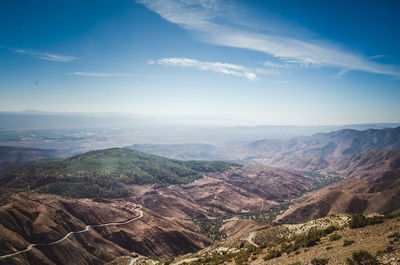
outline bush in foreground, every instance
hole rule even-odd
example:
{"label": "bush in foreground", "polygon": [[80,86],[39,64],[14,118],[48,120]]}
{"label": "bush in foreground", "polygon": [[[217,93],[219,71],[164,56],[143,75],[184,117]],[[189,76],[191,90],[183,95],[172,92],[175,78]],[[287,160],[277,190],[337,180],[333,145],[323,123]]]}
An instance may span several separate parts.
{"label": "bush in foreground", "polygon": [[367,251],[363,250],[361,250],[353,252],[352,257],[353,258],[347,258],[346,260],[346,264],[349,265],[379,265],[379,263],[375,257]]}
{"label": "bush in foreground", "polygon": [[353,244],[354,243],[356,242],[353,240],[344,240],[343,245],[343,247],[349,246]]}

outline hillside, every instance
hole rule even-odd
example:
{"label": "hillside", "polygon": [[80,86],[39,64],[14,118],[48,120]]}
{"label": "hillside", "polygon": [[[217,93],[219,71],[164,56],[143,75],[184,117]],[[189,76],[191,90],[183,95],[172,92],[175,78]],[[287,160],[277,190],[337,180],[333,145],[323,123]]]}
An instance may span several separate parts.
{"label": "hillside", "polygon": [[[263,227],[252,226],[253,230],[247,231],[238,238],[226,240],[198,252],[177,257],[169,263],[173,265],[185,264],[190,265],[215,265],[219,264],[234,265],[258,264],[275,265],[341,265],[345,264],[364,265],[398,264],[400,260],[400,217],[389,218],[366,216],[337,215],[296,225],[267,226]],[[161,262],[143,257],[134,258],[126,256],[114,260],[110,265],[142,265],[146,264],[161,265]],[[353,226],[354,220],[361,219],[370,221],[358,227]],[[248,243],[251,238],[253,244]],[[247,227],[251,226],[248,221]]]}
{"label": "hillside", "polygon": [[[0,264],[24,264],[39,265],[72,264],[92,265],[103,264],[121,256],[137,252],[143,255],[169,257],[199,250],[205,247],[209,242],[207,238],[197,233],[198,228],[169,220],[160,216],[148,209],[144,209],[141,216],[137,203],[127,200],[112,200],[68,199],[53,195],[27,192],[0,197]],[[37,244],[27,251],[10,257],[3,256],[27,249],[32,244]],[[58,242],[71,232],[77,232],[66,239]],[[88,230],[87,225],[93,226]],[[124,223],[132,219],[132,222]]]}
{"label": "hillside", "polygon": [[[325,232],[316,235],[320,241],[314,246],[306,247],[299,245],[299,249],[284,253],[288,247],[278,240],[273,246],[266,243],[274,240],[264,236],[281,236],[282,230],[287,236],[289,226],[277,224],[303,222],[339,213],[354,213],[394,215],[400,214],[400,150],[373,150],[377,148],[398,149],[398,128],[393,129],[358,131],[348,130],[293,139],[289,141],[271,140],[254,142],[248,145],[219,146],[229,155],[240,155],[242,160],[260,164],[277,164],[283,168],[261,165],[193,160],[184,161],[153,155],[130,149],[116,148],[93,151],[65,159],[59,159],[16,169],[0,177],[2,197],[1,204],[2,254],[10,253],[25,249],[32,243],[46,244],[71,231],[82,231],[86,225],[124,221],[137,212],[133,205],[143,206],[144,215],[134,222],[127,225],[95,229],[77,234],[61,244],[49,247],[38,245],[33,249],[23,253],[8,264],[19,264],[28,260],[33,264],[68,264],[70,255],[76,255],[81,264],[102,264],[123,256],[127,257],[117,259],[130,264],[137,252],[140,256],[138,260],[152,264],[185,254],[189,264],[219,264],[207,262],[216,258],[230,264],[294,264],[298,261],[307,264],[314,258],[329,258],[331,264],[339,264],[362,244],[354,243],[354,248],[341,248],[337,242],[332,243]],[[209,145],[189,145],[180,146],[169,145],[163,151],[171,157],[175,148],[181,148],[175,157],[188,157],[192,148],[199,151],[191,155],[194,160],[207,154],[203,152],[217,151]],[[376,231],[364,239],[374,253],[387,245],[386,239],[389,232],[377,224]],[[350,230],[345,229],[336,232],[344,238],[365,238]],[[282,250],[279,257],[263,259],[279,246]],[[224,247],[223,253],[212,256],[206,255],[216,247]],[[339,259],[335,258],[333,248],[342,251]],[[372,244],[373,237],[380,239],[384,243]],[[399,225],[387,221],[393,231]],[[194,256],[189,253],[203,250]],[[250,244],[263,248],[249,248]],[[294,245],[294,239],[286,242]],[[154,151],[153,146],[144,147]],[[304,170],[294,170],[293,166]],[[329,139],[332,143],[323,143]]]}
{"label": "hillside", "polygon": [[72,197],[121,197],[128,196],[131,192],[124,186],[133,184],[140,185],[156,183],[164,185],[189,183],[202,177],[201,172],[220,172],[228,170],[232,166],[237,166],[239,165],[222,162],[186,161],[174,160],[127,149],[117,148],[103,150],[93,151],[70,158],[57,160],[51,162],[18,169],[8,173],[0,178],[0,183],[6,189],[30,189]]}
{"label": "hillside", "polygon": [[[132,251],[147,257],[155,257],[162,260],[169,260],[175,256],[197,251],[204,248],[210,244],[226,237],[236,237],[249,229],[222,226],[231,219],[249,218],[257,216],[259,222],[270,223],[285,206],[285,200],[326,184],[330,179],[305,175],[300,172],[257,166],[245,165],[241,167],[232,166],[223,172],[219,163],[206,163],[196,161],[187,163],[187,168],[206,171],[203,177],[187,184],[157,185],[137,186],[144,188],[134,192],[131,197],[112,199],[99,198],[93,199],[69,199],[54,195],[37,193],[30,191],[4,195],[0,198],[0,224],[1,234],[0,256],[14,253],[26,249],[32,244],[40,244],[25,252],[4,259],[5,264],[20,264],[27,261],[31,264],[77,264],[102,264],[118,256],[129,255]],[[137,215],[136,205],[142,205],[143,217],[126,225],[94,228],[86,232],[80,232],[88,225],[122,222]],[[47,245],[63,237],[69,232],[78,232],[60,244]],[[116,151],[120,154],[126,150],[101,150],[109,155]],[[88,157],[94,157],[89,153],[78,157],[83,161]],[[260,227],[253,220],[251,227]],[[103,155],[96,151],[100,162]],[[127,189],[136,185],[126,185]]]}
{"label": "hillside", "polygon": [[279,222],[286,223],[301,222],[337,213],[369,213],[396,214],[400,213],[400,205],[398,202],[400,198],[400,151],[373,151],[365,153],[350,155],[335,161],[329,170],[335,170],[341,175],[345,177],[343,180],[326,187],[321,190],[310,193],[299,199],[297,204],[282,215],[277,218]]}

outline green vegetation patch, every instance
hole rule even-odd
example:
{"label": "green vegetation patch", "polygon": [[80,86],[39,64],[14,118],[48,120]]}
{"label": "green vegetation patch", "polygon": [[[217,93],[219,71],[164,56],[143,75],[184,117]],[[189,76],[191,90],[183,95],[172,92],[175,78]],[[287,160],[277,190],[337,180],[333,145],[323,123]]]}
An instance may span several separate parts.
{"label": "green vegetation patch", "polygon": [[[129,192],[123,187],[132,184],[140,185],[157,183],[162,185],[181,184],[189,183],[202,177],[202,172],[222,172],[239,165],[225,162],[191,161],[181,161],[148,154],[138,151],[120,148],[114,148],[110,149],[93,151],[67,159],[62,159],[29,167],[21,168],[9,173],[12,176],[23,180],[25,184],[29,184],[31,188],[41,188],[41,192],[50,193],[71,197],[121,197],[128,196]],[[19,181],[15,181],[15,186],[19,185]]]}
{"label": "green vegetation patch", "polygon": [[214,242],[225,238],[227,236],[219,231],[222,226],[224,223],[224,217],[218,217],[220,218],[212,219],[198,219],[193,221],[200,227],[200,233],[208,237],[208,238]]}
{"label": "green vegetation patch", "polygon": [[359,228],[364,227],[368,225],[372,225],[382,223],[384,222],[384,217],[380,216],[377,216],[367,217],[362,214],[353,214],[348,224],[350,228]]}

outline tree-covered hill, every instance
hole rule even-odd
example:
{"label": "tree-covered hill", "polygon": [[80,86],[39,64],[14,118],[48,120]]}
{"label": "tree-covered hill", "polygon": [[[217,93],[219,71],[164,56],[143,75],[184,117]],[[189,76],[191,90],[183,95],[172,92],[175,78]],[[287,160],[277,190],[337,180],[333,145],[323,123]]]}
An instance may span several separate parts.
{"label": "tree-covered hill", "polygon": [[61,159],[47,163],[40,164],[28,167],[24,167],[11,172],[1,177],[0,183],[3,187],[21,189],[37,189],[43,192],[57,194],[70,197],[123,197],[129,195],[129,190],[126,185],[133,184],[142,185],[155,183],[164,185],[189,183],[197,179],[202,177],[201,172],[222,172],[227,170],[233,166],[238,166],[237,164],[215,161],[217,162],[199,161],[183,161],[170,159],[145,153],[138,151],[120,148],[114,148],[110,149],[93,151],[75,156],[67,159]]}

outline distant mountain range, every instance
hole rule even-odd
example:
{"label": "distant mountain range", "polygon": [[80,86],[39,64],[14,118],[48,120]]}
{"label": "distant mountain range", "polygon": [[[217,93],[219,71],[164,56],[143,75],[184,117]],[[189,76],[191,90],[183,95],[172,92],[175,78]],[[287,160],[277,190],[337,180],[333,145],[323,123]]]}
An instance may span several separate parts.
{"label": "distant mountain range", "polygon": [[330,161],[349,154],[360,153],[376,150],[396,150],[400,149],[400,126],[395,128],[359,130],[349,129],[345,129],[328,133],[321,133],[308,136],[303,136],[292,138],[288,140],[280,140],[272,139],[260,140],[249,143],[239,144],[234,143],[221,145],[187,144],[162,145],[140,144],[127,147],[155,154],[182,159],[202,159],[213,160],[217,159],[238,161],[301,170],[310,170],[323,169],[329,166]]}
{"label": "distant mountain range", "polygon": [[244,148],[246,155],[245,160],[270,165],[287,168],[292,168],[308,170],[321,169],[326,168],[332,160],[351,154],[368,152],[374,150],[400,150],[400,126],[396,128],[359,130],[346,129],[329,133],[322,133],[309,136],[299,137],[293,138],[287,141],[263,140],[251,143]]}

